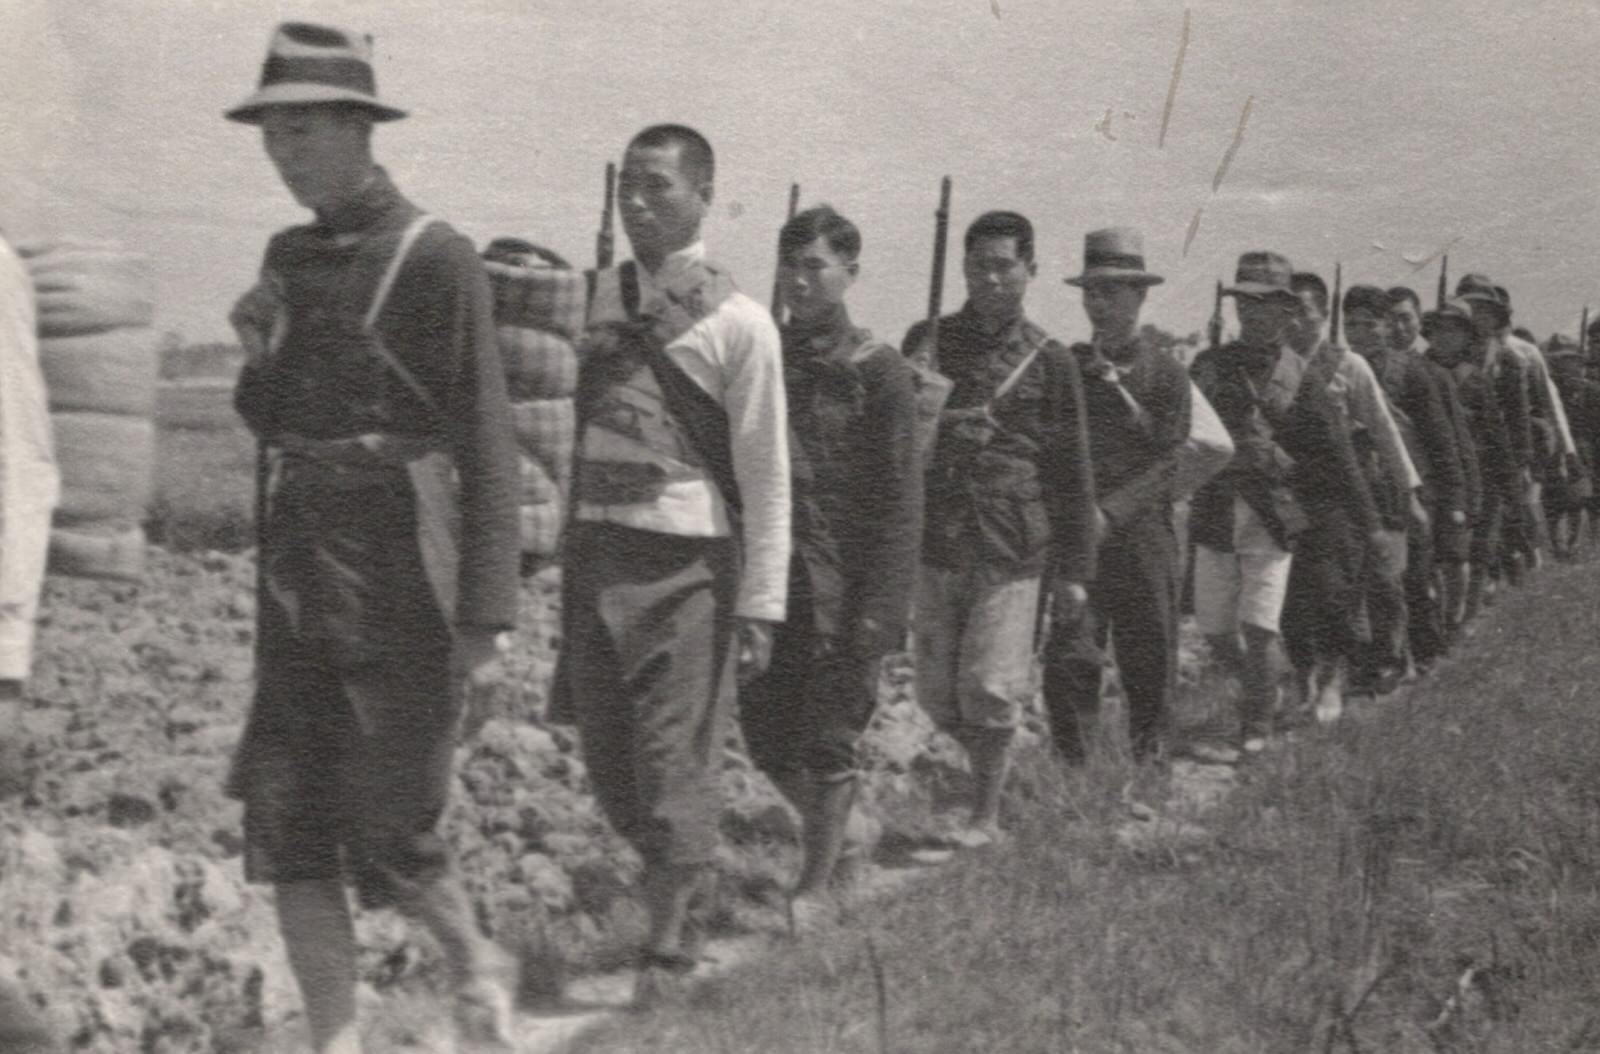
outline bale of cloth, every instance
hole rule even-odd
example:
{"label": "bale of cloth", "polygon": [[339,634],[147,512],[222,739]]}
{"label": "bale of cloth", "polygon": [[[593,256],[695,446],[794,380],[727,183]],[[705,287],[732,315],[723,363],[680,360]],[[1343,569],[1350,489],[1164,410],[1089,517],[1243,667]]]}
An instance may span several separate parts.
{"label": "bale of cloth", "polygon": [[521,487],[519,500],[522,550],[526,557],[547,558],[556,555],[566,517],[573,459],[575,412],[573,401],[578,373],[577,339],[583,334],[588,286],[584,275],[553,252],[521,239],[503,238],[490,243],[483,255],[493,291],[497,340],[506,371],[520,461]]}
{"label": "bale of cloth", "polygon": [[144,522],[154,489],[155,433],[154,414],[159,363],[159,339],[153,327],[153,281],[149,258],[116,243],[67,238],[17,246],[35,288],[41,369],[46,383],[61,493],[52,524],[49,565],[53,574],[135,581],[143,577],[145,561]]}

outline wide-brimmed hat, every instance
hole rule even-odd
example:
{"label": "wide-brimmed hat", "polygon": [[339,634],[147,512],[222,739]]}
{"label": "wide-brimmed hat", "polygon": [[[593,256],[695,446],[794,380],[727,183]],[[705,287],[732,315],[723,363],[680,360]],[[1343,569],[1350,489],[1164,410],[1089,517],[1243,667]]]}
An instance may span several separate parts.
{"label": "wide-brimmed hat", "polygon": [[1433,333],[1440,324],[1447,322],[1457,323],[1469,329],[1472,329],[1472,309],[1471,302],[1463,298],[1457,297],[1445,300],[1438,308],[1425,312],[1421,322],[1421,331],[1425,337]]}
{"label": "wide-brimmed hat", "polygon": [[1456,288],[1456,297],[1472,304],[1486,304],[1497,308],[1502,318],[1509,323],[1510,310],[1502,291],[1486,275],[1470,273],[1461,277]]}
{"label": "wide-brimmed hat", "polygon": [[1114,227],[1090,232],[1085,237],[1083,274],[1064,279],[1068,285],[1079,286],[1100,282],[1124,282],[1146,286],[1152,286],[1164,282],[1164,278],[1145,269],[1142,237],[1137,230],[1127,227]]}
{"label": "wide-brimmed hat", "polygon": [[1237,296],[1256,297],[1280,296],[1292,299],[1297,299],[1291,285],[1293,270],[1288,259],[1280,254],[1268,251],[1253,251],[1242,254],[1238,260],[1234,285],[1226,289],[1226,293]]}
{"label": "wide-brimmed hat", "polygon": [[372,37],[336,27],[302,22],[290,22],[279,25],[272,35],[256,93],[225,113],[226,118],[243,123],[259,123],[264,110],[273,106],[331,104],[357,105],[370,112],[374,121],[389,121],[405,117],[407,113],[378,99],[372,62]]}

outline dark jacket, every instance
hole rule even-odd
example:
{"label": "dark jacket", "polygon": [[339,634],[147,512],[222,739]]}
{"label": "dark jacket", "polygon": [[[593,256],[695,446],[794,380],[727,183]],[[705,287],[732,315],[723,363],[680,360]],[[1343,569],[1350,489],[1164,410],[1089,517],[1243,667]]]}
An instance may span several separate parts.
{"label": "dark jacket", "polygon": [[1526,393],[1519,365],[1509,358],[1497,368],[1470,362],[1457,364],[1452,368],[1475,444],[1484,500],[1519,500],[1521,470],[1529,464],[1531,449]]}
{"label": "dark jacket", "polygon": [[[1023,316],[999,332],[990,332],[984,320],[965,308],[940,320],[938,367],[955,384],[945,408],[927,474],[923,561],[934,567],[957,568],[976,560],[989,571],[1005,578],[1027,578],[1047,572],[1081,583],[1093,579],[1095,567],[1095,491],[1081,378],[1073,353]],[[1014,369],[1037,347],[1038,355],[1017,384],[991,410],[992,423],[984,424],[979,413]],[[901,347],[908,356],[920,348],[925,322],[910,328]]]}
{"label": "dark jacket", "polygon": [[[454,569],[454,610],[439,612],[432,621],[503,630],[514,623],[518,603],[517,461],[504,373],[495,340],[489,281],[470,241],[441,222],[426,228],[410,251],[375,326],[378,338],[431,396],[436,413],[387,366],[359,344],[360,324],[401,234],[418,212],[380,171],[358,199],[313,222],[273,236],[262,269],[281,284],[288,311],[287,333],[278,354],[265,365],[242,371],[234,403],[253,432],[270,440],[285,433],[323,440],[377,433],[433,438],[452,463],[459,490],[451,510],[415,490],[405,471],[375,474],[367,490],[295,510],[292,473],[285,476],[286,493],[275,495],[268,533],[303,535],[296,546],[321,548],[350,586],[346,629],[355,636],[403,632],[396,595],[417,592],[409,570],[400,571],[392,548],[397,538],[449,536],[448,513],[459,513],[459,536],[451,554],[437,554]],[[361,649],[397,646],[394,640],[357,642]],[[326,581],[306,593],[324,596]]]}
{"label": "dark jacket", "polygon": [[1436,508],[1465,510],[1466,482],[1457,447],[1456,434],[1438,384],[1423,360],[1409,351],[1389,348],[1369,360],[1377,379],[1393,405],[1402,415],[1400,426],[1423,481],[1427,499]]}
{"label": "dark jacket", "polygon": [[782,329],[785,382],[791,434],[794,552],[790,578],[803,574],[818,634],[846,637],[870,652],[884,652],[899,646],[908,620],[922,531],[923,482],[916,457],[914,376],[910,365],[889,345],[877,342],[842,313],[827,324],[808,328],[794,323]]}
{"label": "dark jacket", "polygon": [[1141,342],[1126,368],[1119,370],[1090,343],[1073,345],[1082,378],[1098,504],[1113,529],[1150,515],[1169,516],[1180,452],[1189,434],[1192,389],[1186,369],[1175,358]]}
{"label": "dark jacket", "polygon": [[1482,503],[1482,481],[1476,443],[1472,434],[1469,415],[1464,403],[1455,377],[1451,370],[1428,355],[1421,358],[1440,393],[1442,406],[1450,423],[1455,443],[1455,450],[1463,479],[1462,504],[1453,507],[1440,503],[1435,507],[1444,513],[1458,508],[1471,519],[1477,515]]}
{"label": "dark jacket", "polygon": [[1196,543],[1223,552],[1233,551],[1234,497],[1249,505],[1281,548],[1292,549],[1295,537],[1317,518],[1349,517],[1364,534],[1378,528],[1377,512],[1353,451],[1345,422],[1329,392],[1331,368],[1323,358],[1304,362],[1288,348],[1258,349],[1236,342],[1199,354],[1191,367],[1191,377],[1216,410],[1237,446],[1234,460],[1194,495],[1189,533]]}

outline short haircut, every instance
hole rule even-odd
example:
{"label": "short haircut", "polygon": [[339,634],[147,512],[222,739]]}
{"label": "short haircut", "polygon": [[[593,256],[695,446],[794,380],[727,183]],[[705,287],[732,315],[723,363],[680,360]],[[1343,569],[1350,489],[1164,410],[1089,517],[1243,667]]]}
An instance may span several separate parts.
{"label": "short haircut", "polygon": [[861,234],[855,224],[827,204],[821,204],[798,213],[786,222],[780,232],[779,243],[779,256],[781,261],[785,261],[820,238],[824,240],[832,251],[848,262],[854,262],[860,255],[862,244]]}
{"label": "short haircut", "polygon": [[1405,286],[1393,286],[1387,292],[1391,302],[1391,307],[1398,307],[1402,301],[1409,301],[1420,317],[1422,310],[1419,297],[1415,290]]}
{"label": "short haircut", "polygon": [[1319,275],[1313,272],[1295,272],[1291,276],[1290,285],[1291,290],[1297,297],[1306,291],[1310,291],[1321,312],[1325,315],[1329,312],[1329,293],[1327,285]]}
{"label": "short haircut", "polygon": [[680,124],[656,124],[648,127],[635,135],[629,144],[629,148],[661,149],[676,145],[680,148],[680,166],[704,183],[714,183],[715,167],[715,156],[709,141],[695,129]]}
{"label": "short haircut", "polygon": [[1519,326],[1512,330],[1512,334],[1530,343],[1537,343],[1535,336],[1528,328]]}
{"label": "short haircut", "polygon": [[993,238],[1009,237],[1015,239],[1018,256],[1030,264],[1034,261],[1034,231],[1031,222],[1020,213],[1009,211],[989,211],[977,217],[967,229],[964,238],[964,252],[970,253],[978,241]]}
{"label": "short haircut", "polygon": [[1343,298],[1343,309],[1346,316],[1356,311],[1368,312],[1382,316],[1387,314],[1393,302],[1389,294],[1381,288],[1375,286],[1357,284],[1345,291]]}

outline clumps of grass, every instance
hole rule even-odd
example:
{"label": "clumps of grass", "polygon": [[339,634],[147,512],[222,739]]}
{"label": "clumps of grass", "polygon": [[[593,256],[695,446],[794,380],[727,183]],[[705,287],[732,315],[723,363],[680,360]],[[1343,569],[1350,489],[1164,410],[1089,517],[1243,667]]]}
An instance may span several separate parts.
{"label": "clumps of grass", "polygon": [[[699,1006],[621,1022],[578,1045],[582,1051],[914,1051],[1501,1052],[1600,1049],[1594,992],[1600,989],[1600,712],[1589,686],[1597,683],[1600,569],[1591,564],[1552,570],[1531,586],[1507,596],[1454,663],[1405,697],[1360,708],[1335,729],[1305,731],[1289,747],[1245,770],[1239,789],[1204,821],[1213,837],[1201,847],[1126,850],[1112,834],[1127,818],[1124,793],[1130,781],[1149,801],[1161,781],[1114,761],[1068,777],[1041,753],[1023,760],[1011,848],[959,861],[858,912],[834,933],[725,980]],[[882,1042],[873,959],[883,974]]]}

